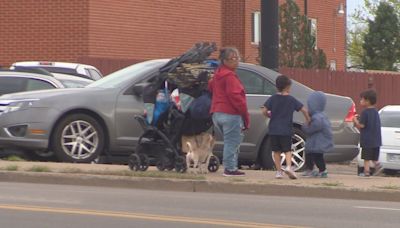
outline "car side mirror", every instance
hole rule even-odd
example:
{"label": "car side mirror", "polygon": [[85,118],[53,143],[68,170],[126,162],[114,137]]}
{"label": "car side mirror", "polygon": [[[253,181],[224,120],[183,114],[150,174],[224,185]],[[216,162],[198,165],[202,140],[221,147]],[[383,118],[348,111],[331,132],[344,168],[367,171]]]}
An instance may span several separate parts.
{"label": "car side mirror", "polygon": [[131,93],[135,96],[139,96],[137,97],[143,96],[143,93],[145,89],[149,84],[150,83],[140,83],[135,85],[134,85],[131,91],[133,92]]}

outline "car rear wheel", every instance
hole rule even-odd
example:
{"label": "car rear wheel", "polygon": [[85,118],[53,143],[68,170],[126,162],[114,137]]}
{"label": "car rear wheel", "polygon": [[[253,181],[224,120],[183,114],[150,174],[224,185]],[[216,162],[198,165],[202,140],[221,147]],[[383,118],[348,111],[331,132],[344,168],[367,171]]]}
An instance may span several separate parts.
{"label": "car rear wheel", "polygon": [[98,121],[92,117],[85,114],[73,114],[62,119],[56,127],[52,139],[53,149],[58,159],[63,162],[89,163],[96,159],[104,149],[104,133],[102,128]]}

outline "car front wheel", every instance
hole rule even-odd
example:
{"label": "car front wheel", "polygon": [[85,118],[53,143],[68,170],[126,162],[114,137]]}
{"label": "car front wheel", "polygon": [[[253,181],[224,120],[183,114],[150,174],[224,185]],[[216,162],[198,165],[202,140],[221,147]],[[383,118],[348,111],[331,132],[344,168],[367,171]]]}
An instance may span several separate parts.
{"label": "car front wheel", "polygon": [[52,143],[53,149],[58,159],[63,162],[89,163],[96,159],[104,149],[104,133],[102,128],[98,121],[89,115],[83,114],[73,114],[62,119],[56,127],[52,139]]}

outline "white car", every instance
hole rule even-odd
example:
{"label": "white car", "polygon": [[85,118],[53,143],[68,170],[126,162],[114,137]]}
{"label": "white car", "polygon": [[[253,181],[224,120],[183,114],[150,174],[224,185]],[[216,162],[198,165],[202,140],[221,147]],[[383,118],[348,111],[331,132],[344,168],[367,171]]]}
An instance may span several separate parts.
{"label": "white car", "polygon": [[103,76],[99,70],[96,67],[89,65],[73,63],[58,62],[42,61],[28,61],[26,62],[19,62],[13,63],[10,69],[14,69],[16,67],[40,68],[52,73],[57,73],[73,75],[82,77],[94,80],[100,80]]}
{"label": "white car", "polygon": [[[400,105],[390,105],[380,109],[379,114],[381,119],[381,123],[382,145],[380,151],[379,161],[382,165],[386,174],[394,174],[400,171]],[[364,162],[361,158],[361,152],[358,156],[358,173],[363,172],[363,162]]]}

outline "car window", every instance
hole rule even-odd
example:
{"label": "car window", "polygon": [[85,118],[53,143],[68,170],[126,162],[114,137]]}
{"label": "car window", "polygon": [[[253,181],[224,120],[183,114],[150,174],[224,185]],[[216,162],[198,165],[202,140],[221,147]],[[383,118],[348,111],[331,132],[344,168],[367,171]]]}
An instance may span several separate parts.
{"label": "car window", "polygon": [[58,80],[67,88],[82,88],[90,84],[92,82],[88,81],[68,80]]}
{"label": "car window", "polygon": [[267,95],[271,95],[276,93],[276,89],[274,85],[270,82],[258,74],[254,72],[242,69],[238,69],[237,72],[238,75],[246,90],[247,95],[248,94],[256,94]]}
{"label": "car window", "polygon": [[95,80],[98,80],[102,78],[101,74],[95,70],[93,69],[87,69],[87,70],[92,78]]}
{"label": "car window", "polygon": [[125,86],[140,78],[155,69],[157,69],[165,63],[161,63],[150,61],[140,63],[124,68],[109,75],[88,85],[88,87],[101,88],[114,88],[118,87]]}
{"label": "car window", "polygon": [[26,91],[42,90],[49,89],[54,89],[55,87],[55,86],[48,82],[42,80],[34,79],[28,79],[26,86]]}
{"label": "car window", "polygon": [[381,126],[383,127],[400,128],[400,111],[384,111],[380,113],[381,122]]}
{"label": "car window", "polygon": [[0,77],[0,95],[11,93],[20,92],[24,91],[26,82],[26,78],[14,77]]}

